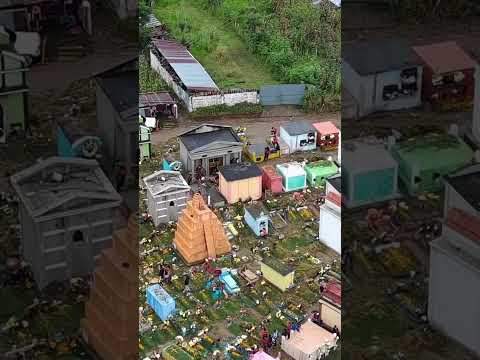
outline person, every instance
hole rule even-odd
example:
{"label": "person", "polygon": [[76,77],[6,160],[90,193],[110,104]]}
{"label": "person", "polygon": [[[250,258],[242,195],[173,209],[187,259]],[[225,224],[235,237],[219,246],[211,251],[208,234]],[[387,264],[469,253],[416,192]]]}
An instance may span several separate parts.
{"label": "person", "polygon": [[167,265],[165,269],[164,278],[164,280],[166,284],[170,284],[171,283],[172,275],[172,269],[170,265]]}
{"label": "person", "polygon": [[163,264],[160,264],[159,267],[159,275],[163,280],[165,273],[165,268]]}
{"label": "person", "polygon": [[184,291],[182,292],[186,293],[190,292],[190,288],[189,286],[190,282],[190,278],[189,274],[186,274],[184,280]]}
{"label": "person", "polygon": [[270,149],[267,145],[267,147],[265,147],[264,152],[264,160],[267,161],[269,157],[270,153]]}

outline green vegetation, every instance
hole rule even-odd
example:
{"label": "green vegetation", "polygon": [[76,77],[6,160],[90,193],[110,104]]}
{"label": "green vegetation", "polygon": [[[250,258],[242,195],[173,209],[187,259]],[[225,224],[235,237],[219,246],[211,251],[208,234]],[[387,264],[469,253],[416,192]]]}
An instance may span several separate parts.
{"label": "green vegetation", "polygon": [[139,82],[140,92],[144,93],[145,92],[153,92],[157,91],[168,90],[168,86],[167,85],[160,76],[160,75],[151,68],[144,56],[140,56],[139,63]]}
{"label": "green vegetation", "polygon": [[[339,109],[341,80],[340,71],[340,12],[327,2],[312,7],[311,0],[191,0],[165,0],[153,7],[153,12],[167,27],[171,36],[184,44],[205,67],[219,87],[223,89],[242,88],[260,88],[261,85],[283,83],[303,83],[311,85],[304,104],[305,110],[315,112]],[[147,8],[141,4],[141,39],[148,36],[148,31],[144,29],[142,19]]]}
{"label": "green vegetation", "polygon": [[232,115],[257,114],[261,114],[263,110],[263,106],[259,104],[244,103],[240,103],[232,106],[224,105],[226,104],[212,106],[201,108],[189,114],[190,117],[197,118],[217,116]]}
{"label": "green vegetation", "polygon": [[177,0],[164,0],[152,10],[159,20],[166,24],[171,36],[187,46],[193,55],[202,63],[219,87],[223,89],[242,88],[258,88],[262,85],[276,83],[266,66],[256,57],[251,53],[242,40],[231,27],[226,24],[214,14],[201,7],[201,2],[197,0],[193,1]]}
{"label": "green vegetation", "polygon": [[315,88],[309,92],[305,107],[309,110],[324,110],[326,104],[338,106],[340,95],[341,80],[340,69],[340,12],[326,2],[317,7],[313,7],[310,0],[255,0],[196,0],[234,29],[247,44],[250,50],[261,57],[279,81],[289,83],[304,83],[313,85]]}

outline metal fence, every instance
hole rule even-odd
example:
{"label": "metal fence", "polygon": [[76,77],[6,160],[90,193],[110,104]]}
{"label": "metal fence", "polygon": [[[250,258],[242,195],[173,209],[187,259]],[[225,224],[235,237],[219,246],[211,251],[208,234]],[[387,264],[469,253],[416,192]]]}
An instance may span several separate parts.
{"label": "metal fence", "polygon": [[302,103],[305,93],[307,87],[303,84],[285,84],[283,85],[270,85],[262,86],[260,90],[260,103],[263,105],[299,105]]}

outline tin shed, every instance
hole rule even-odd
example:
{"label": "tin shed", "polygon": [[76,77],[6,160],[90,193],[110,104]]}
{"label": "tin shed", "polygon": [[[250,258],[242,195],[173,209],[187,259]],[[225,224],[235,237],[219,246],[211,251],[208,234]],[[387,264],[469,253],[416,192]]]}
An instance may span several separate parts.
{"label": "tin shed", "polygon": [[308,163],[305,167],[306,177],[309,186],[324,186],[327,178],[334,175],[338,173],[339,170],[337,165],[333,161],[325,160],[321,160],[316,162]]}
{"label": "tin shed", "polygon": [[294,162],[289,162],[291,163],[279,164],[276,165],[277,171],[282,177],[282,187],[283,191],[287,192],[291,191],[302,190],[306,188],[306,173],[304,169],[300,163]]}
{"label": "tin shed", "polygon": [[447,41],[428,45],[412,47],[422,60],[424,65],[423,78],[423,88],[422,90],[423,98],[427,101],[442,103],[456,102],[469,103],[473,100],[475,89],[475,75],[476,63],[474,59],[469,55],[454,41]]}
{"label": "tin shed", "polygon": [[405,41],[389,39],[387,40],[359,41],[345,45],[342,49],[342,78],[344,86],[357,104],[357,115],[361,117],[377,111],[390,111],[415,107],[421,105],[422,71],[421,60]]}
{"label": "tin shed", "polygon": [[267,190],[267,189],[272,191],[274,193],[281,193],[282,191],[282,177],[278,174],[273,166],[269,165],[262,167],[262,181],[263,189]]}
{"label": "tin shed", "polygon": [[308,151],[316,149],[317,137],[317,133],[314,127],[310,123],[300,122],[289,122],[291,123],[284,124],[280,126],[280,138],[288,145],[290,154],[297,151]]}
{"label": "tin shed", "polygon": [[167,293],[165,289],[158,284],[156,284],[148,287],[146,292],[147,302],[163,322],[172,316],[171,315],[175,312],[176,304],[174,299]]}
{"label": "tin shed", "polygon": [[399,178],[410,194],[438,191],[442,188],[442,177],[472,163],[474,155],[473,151],[461,138],[448,134],[430,134],[428,135],[414,138],[393,145],[391,151],[393,157],[397,160],[399,167]]}
{"label": "tin shed", "polygon": [[179,215],[185,207],[190,196],[190,187],[179,172],[166,170],[160,170],[144,178],[143,181],[147,189],[147,200],[149,213],[152,217],[155,226],[177,220]]}
{"label": "tin shed", "polygon": [[339,145],[339,141],[340,131],[333,123],[329,121],[324,121],[326,122],[322,122],[311,124],[317,132],[317,146],[323,151],[329,151],[336,150]]}
{"label": "tin shed", "polygon": [[264,278],[282,291],[284,292],[293,285],[294,281],[294,270],[287,265],[276,258],[272,257],[266,257],[260,262],[261,268],[261,272]]}
{"label": "tin shed", "polygon": [[384,144],[373,138],[362,139],[345,141],[342,146],[343,160],[342,166],[343,196],[346,206],[351,207],[388,200],[397,196],[398,165]]}
{"label": "tin shed", "polygon": [[219,171],[219,191],[225,198],[230,205],[239,201],[256,200],[260,199],[262,195],[262,173],[259,167],[255,164],[244,163],[242,164],[233,164],[222,167]]}
{"label": "tin shed", "polygon": [[269,229],[269,214],[261,202],[251,205],[245,207],[245,211],[244,216],[245,221],[257,236],[264,236],[268,235]]}
{"label": "tin shed", "polygon": [[52,157],[41,161],[11,177],[11,182],[20,199],[19,209],[20,223],[22,231],[22,245],[24,258],[29,262],[37,285],[41,289],[53,281],[62,281],[73,277],[87,275],[92,272],[103,249],[111,247],[116,215],[121,202],[121,198],[101,169],[97,161],[78,158],[68,158]]}

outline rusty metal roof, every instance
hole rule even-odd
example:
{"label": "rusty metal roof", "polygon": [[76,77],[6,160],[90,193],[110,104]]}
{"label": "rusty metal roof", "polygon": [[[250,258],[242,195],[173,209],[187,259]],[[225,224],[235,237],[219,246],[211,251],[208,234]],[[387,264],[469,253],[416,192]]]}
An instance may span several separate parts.
{"label": "rusty metal roof", "polygon": [[161,104],[175,104],[176,102],[171,96],[168,91],[162,91],[160,92],[155,92],[143,93],[139,95],[139,108],[155,106]]}
{"label": "rusty metal roof", "polygon": [[174,41],[159,39],[153,39],[152,42],[155,47],[171,66],[179,78],[188,90],[205,91],[216,91],[218,88],[214,81],[203,67],[182,44]]}

